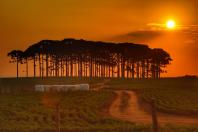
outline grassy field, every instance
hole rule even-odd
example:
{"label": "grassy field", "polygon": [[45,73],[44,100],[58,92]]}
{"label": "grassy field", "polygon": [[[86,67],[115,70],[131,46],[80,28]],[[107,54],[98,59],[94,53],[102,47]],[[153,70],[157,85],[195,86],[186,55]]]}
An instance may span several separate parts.
{"label": "grassy field", "polygon": [[[0,87],[2,94],[0,94],[0,131],[13,131],[11,132],[20,131],[54,131],[56,127],[55,123],[56,117],[54,106],[54,102],[60,102],[61,131],[66,131],[123,131],[146,132],[151,132],[151,126],[139,125],[127,122],[119,121],[107,116],[102,113],[103,109],[114,97],[113,91],[106,90],[99,92],[72,92],[57,94],[47,94],[30,92],[35,84],[66,84],[87,83],[92,84],[105,81],[102,79],[93,79],[85,78],[81,79],[77,78],[50,78],[42,79],[24,78],[16,79],[0,79]],[[139,93],[141,98],[148,102],[153,99],[156,101],[158,110],[172,113],[183,114],[187,114],[198,113],[198,78],[168,78],[166,79],[160,79],[156,80],[152,79],[133,80],[123,79],[111,79],[108,83],[110,89],[126,89],[135,90]],[[161,132],[198,132],[198,126],[187,126],[189,127],[168,125],[161,128]],[[126,102],[124,97],[123,99],[123,105]],[[24,92],[17,92],[22,91]]]}
{"label": "grassy field", "polygon": [[[54,107],[53,102],[60,102],[60,124],[62,132],[66,131],[79,132],[83,131],[87,132],[89,131],[104,132],[102,131],[109,132],[152,132],[151,126],[147,126],[135,124],[127,122],[116,120],[104,115],[104,113],[101,113],[104,106],[108,104],[107,100],[111,101],[114,96],[113,92],[107,91],[103,91],[99,92],[74,92],[54,94],[48,93],[49,94],[35,93],[26,93],[8,94],[0,95],[0,132],[29,132],[33,131],[40,132],[46,132],[55,131],[56,127],[56,115]],[[174,131],[183,132],[198,132],[198,127],[192,126],[185,127],[177,126],[167,125],[161,128],[161,132],[176,132]]]}
{"label": "grassy field", "polygon": [[146,80],[147,79],[137,80],[132,80],[114,79],[109,82],[110,88],[115,89],[124,89],[135,90],[139,93],[140,97],[141,98],[145,101],[149,102],[153,99],[156,103],[157,109],[160,111],[172,113],[179,114],[195,115],[198,114],[198,79],[196,78],[167,78],[165,79],[160,79],[156,80],[152,79]]}
{"label": "grassy field", "polygon": [[90,130],[91,131],[96,130],[100,131],[107,130],[105,131],[125,130],[132,130],[141,131],[146,130],[150,131],[149,126],[142,126],[133,124],[126,122],[115,120],[107,116],[102,116],[101,110],[106,106],[103,105],[107,105],[108,101],[112,100],[114,93],[107,91],[102,92],[73,92],[53,94],[49,93],[41,94],[43,93],[28,93],[6,94],[0,95],[0,131],[51,131],[55,130],[56,126],[56,119],[55,106],[57,102],[60,104],[60,123],[62,131],[70,130],[73,131],[86,131]]}

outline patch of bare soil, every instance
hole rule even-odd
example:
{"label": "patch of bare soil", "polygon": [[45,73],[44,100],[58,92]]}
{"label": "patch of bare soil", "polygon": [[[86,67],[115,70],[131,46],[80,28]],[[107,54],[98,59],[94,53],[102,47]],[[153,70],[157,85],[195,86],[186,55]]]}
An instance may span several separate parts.
{"label": "patch of bare soil", "polygon": [[[138,98],[135,92],[126,90],[120,90],[115,92],[117,96],[110,106],[108,111],[110,115],[111,116],[118,119],[133,122],[138,123],[149,124],[152,122],[152,118],[150,113],[146,110],[145,111],[145,107],[144,107],[138,103]],[[186,125],[198,125],[198,118],[196,117],[191,117],[183,115],[177,115],[164,113],[158,112],[157,115],[159,124],[164,125],[162,124],[167,124]],[[130,97],[128,102],[128,106],[126,107],[124,111],[120,111],[121,100],[122,94],[123,92],[127,93]]]}
{"label": "patch of bare soil", "polygon": [[109,79],[105,79],[104,81],[100,83],[96,83],[91,85],[91,90],[94,91],[98,91],[103,89],[109,86],[105,85],[110,81]]}

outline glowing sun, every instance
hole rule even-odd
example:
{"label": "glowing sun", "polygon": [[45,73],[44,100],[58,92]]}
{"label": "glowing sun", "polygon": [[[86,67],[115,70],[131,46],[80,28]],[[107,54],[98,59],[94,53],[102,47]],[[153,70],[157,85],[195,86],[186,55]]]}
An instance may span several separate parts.
{"label": "glowing sun", "polygon": [[166,24],[166,27],[169,29],[174,29],[176,25],[174,20],[168,20]]}

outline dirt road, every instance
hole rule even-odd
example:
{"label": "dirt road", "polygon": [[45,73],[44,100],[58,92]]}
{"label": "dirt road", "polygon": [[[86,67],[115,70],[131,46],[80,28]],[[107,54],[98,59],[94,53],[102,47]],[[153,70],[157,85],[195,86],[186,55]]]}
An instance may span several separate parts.
{"label": "dirt road", "polygon": [[[120,91],[116,91],[117,96],[109,108],[109,113],[112,117],[123,120],[133,122],[146,124],[150,124],[152,119],[151,120],[151,115],[150,113],[145,111],[138,103],[138,99],[136,93],[132,91],[129,91],[124,90]],[[161,124],[165,124],[170,123],[168,124],[186,125],[198,125],[198,118],[196,118],[185,116],[176,115],[163,113],[158,112],[157,114],[158,116],[158,122]],[[128,101],[128,105],[129,104],[125,110],[124,111],[120,111],[120,107],[121,99],[123,92],[127,93],[130,97]]]}

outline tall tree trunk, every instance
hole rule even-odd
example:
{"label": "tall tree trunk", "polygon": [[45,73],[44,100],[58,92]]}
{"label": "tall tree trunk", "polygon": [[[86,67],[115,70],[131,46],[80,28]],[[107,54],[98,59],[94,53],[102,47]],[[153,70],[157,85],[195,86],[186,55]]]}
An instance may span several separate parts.
{"label": "tall tree trunk", "polygon": [[136,78],[135,77],[135,65],[133,60],[132,62],[132,79]]}
{"label": "tall tree trunk", "polygon": [[57,78],[59,73],[58,70],[59,70],[58,65],[58,57],[56,55],[55,60],[55,75]]}
{"label": "tall tree trunk", "polygon": [[114,78],[114,66],[112,64],[112,78]]}
{"label": "tall tree trunk", "polygon": [[87,78],[87,62],[85,62],[85,75]]}
{"label": "tall tree trunk", "polygon": [[142,78],[145,78],[145,60],[142,60]]}
{"label": "tall tree trunk", "polygon": [[96,59],[98,58],[95,58],[95,77],[97,77],[97,60]]}
{"label": "tall tree trunk", "polygon": [[93,61],[91,56],[90,61],[90,66],[89,64],[90,69],[89,67],[90,71],[89,73],[90,77],[94,76],[92,75],[93,67],[93,63],[92,65]]}
{"label": "tall tree trunk", "polygon": [[47,53],[46,55],[46,77],[48,77],[49,69],[49,59],[48,61],[49,57]]}
{"label": "tall tree trunk", "polygon": [[146,77],[149,78],[149,60],[147,58],[146,70]]}
{"label": "tall tree trunk", "polygon": [[137,78],[139,78],[139,60],[137,63],[137,70],[136,68],[137,72]]}
{"label": "tall tree trunk", "polygon": [[119,79],[120,75],[120,62],[118,61],[120,61],[118,57],[117,71],[117,76]]}
{"label": "tall tree trunk", "polygon": [[156,74],[155,68],[156,70],[155,65],[152,61],[151,67],[152,77],[153,78],[157,77],[155,76]]}
{"label": "tall tree trunk", "polygon": [[61,69],[60,67],[61,71],[61,78],[63,75],[63,57],[61,55],[61,67],[60,65]]}
{"label": "tall tree trunk", "polygon": [[80,57],[79,60],[80,64],[79,65],[79,75],[81,79],[82,77],[82,72],[83,66],[82,61],[82,57]]}
{"label": "tall tree trunk", "polygon": [[69,69],[68,64],[68,58],[66,58],[66,77],[68,77],[68,67]]}
{"label": "tall tree trunk", "polygon": [[73,58],[71,56],[70,66],[71,70],[70,68],[70,75],[72,78],[73,74]]}
{"label": "tall tree trunk", "polygon": [[44,77],[44,58],[42,53],[42,66],[41,64],[42,68],[42,77]]}
{"label": "tall tree trunk", "polygon": [[160,64],[158,62],[156,65],[156,78],[159,78],[160,76]]}
{"label": "tall tree trunk", "polygon": [[19,58],[17,56],[17,63],[16,61],[17,65],[17,79],[19,76]]}
{"label": "tall tree trunk", "polygon": [[127,78],[129,78],[129,59],[127,62],[127,70],[126,68],[127,72]]}
{"label": "tall tree trunk", "polygon": [[39,54],[39,68],[40,78],[41,76],[41,54]]}
{"label": "tall tree trunk", "polygon": [[34,56],[34,67],[33,65],[34,69],[34,77],[36,77],[36,56]]}
{"label": "tall tree trunk", "polygon": [[111,75],[111,67],[109,63],[108,70],[108,76],[110,79]]}
{"label": "tall tree trunk", "polygon": [[158,68],[158,78],[160,78],[160,75],[161,71],[159,70],[161,70],[159,65]]}
{"label": "tall tree trunk", "polygon": [[125,76],[125,58],[122,57],[121,62],[121,77],[124,78]]}
{"label": "tall tree trunk", "polygon": [[26,77],[30,76],[29,75],[28,62],[28,58],[26,58]]}

